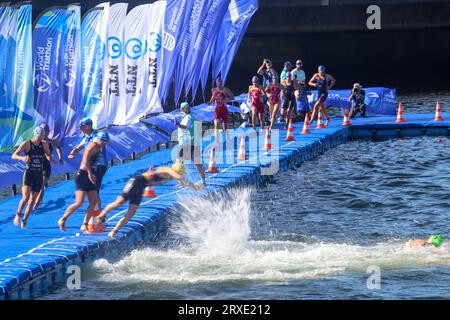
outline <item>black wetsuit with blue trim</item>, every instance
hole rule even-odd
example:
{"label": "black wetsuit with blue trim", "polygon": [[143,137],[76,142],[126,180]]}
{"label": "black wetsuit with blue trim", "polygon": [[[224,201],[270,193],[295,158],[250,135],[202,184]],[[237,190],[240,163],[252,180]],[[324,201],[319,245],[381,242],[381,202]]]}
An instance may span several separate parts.
{"label": "black wetsuit with blue trim", "polygon": [[146,176],[142,175],[138,175],[131,178],[128,181],[122,192],[121,196],[126,200],[128,200],[130,205],[135,205],[139,206],[142,200],[143,194],[146,187],[155,185],[160,183],[160,182],[168,179],[159,175],[155,173],[152,173]]}
{"label": "black wetsuit with blue trim", "polygon": [[328,81],[326,75],[322,79],[319,75],[318,81],[316,78],[316,82],[318,85],[317,87],[318,91],[318,98],[321,102],[325,102],[328,96]]}

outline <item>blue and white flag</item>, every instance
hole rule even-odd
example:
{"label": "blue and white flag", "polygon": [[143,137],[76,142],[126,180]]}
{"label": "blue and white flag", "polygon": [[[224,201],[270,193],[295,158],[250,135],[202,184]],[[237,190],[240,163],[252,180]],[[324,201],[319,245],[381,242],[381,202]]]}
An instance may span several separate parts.
{"label": "blue and white flag", "polygon": [[81,52],[82,92],[80,116],[85,117],[89,117],[97,124],[96,115],[100,113],[100,109],[103,107],[101,95],[102,83],[102,65],[103,61],[101,55],[103,45],[106,41],[106,31],[107,15],[108,9],[104,7],[95,7],[86,12],[82,19],[81,32],[82,36],[81,41]]}
{"label": "blue and white flag", "polygon": [[6,65],[2,72],[0,84],[2,87],[0,91],[0,151],[11,151],[14,146],[16,146],[26,139],[31,138],[34,125],[34,109],[31,101],[33,101],[32,84],[31,30],[32,26],[31,18],[32,10],[31,3],[25,2],[4,10],[0,25],[0,32],[3,36],[1,58]]}
{"label": "blue and white flag", "polygon": [[219,74],[225,84],[231,66],[238,49],[243,38],[251,18],[258,8],[258,0],[231,0],[221,26],[215,47],[215,51],[213,59],[213,78],[214,80]]}
{"label": "blue and white flag", "polygon": [[81,26],[81,9],[79,5],[69,5],[67,8],[69,16],[67,21],[68,31],[64,44],[64,53],[63,57],[64,69],[63,88],[65,108],[65,126],[64,130],[65,135],[74,135],[78,130],[78,122],[82,115],[81,102],[82,97],[81,66],[81,36],[80,32]]}
{"label": "blue and white flag", "polygon": [[[193,56],[193,48],[202,24],[205,19],[208,12],[208,6],[213,0],[195,0],[186,30],[184,37],[182,39],[182,45],[178,57],[174,75],[174,91],[175,101],[178,102],[182,93],[183,87],[186,82],[186,77],[191,65],[194,65]],[[187,95],[187,91],[185,91],[185,95]]]}
{"label": "blue and white flag", "polygon": [[128,3],[118,3],[110,6],[108,16],[108,27],[106,44],[103,48],[102,53],[103,58],[102,87],[102,98],[104,106],[100,111],[97,118],[97,127],[104,127],[111,124],[124,124],[126,119],[126,109],[125,105],[126,97],[125,93],[124,42],[124,23],[126,19]]}
{"label": "blue and white flag", "polygon": [[124,29],[124,50],[125,56],[124,58],[125,68],[124,72],[125,76],[125,105],[126,111],[123,118],[120,123],[118,122],[115,124],[126,124],[138,122],[141,117],[145,114],[145,110],[147,106],[147,83],[148,67],[146,62],[148,49],[148,42],[149,24],[151,17],[150,13],[152,6],[151,4],[144,4],[135,7],[127,14]]}
{"label": "blue and white flag", "polygon": [[177,59],[182,45],[182,40],[186,31],[195,0],[167,0],[164,22],[163,45],[163,50],[162,54],[164,58],[163,62],[160,66],[161,74],[161,83],[159,87],[159,94],[162,100],[166,101],[172,82]]}
{"label": "blue and white flag", "polygon": [[70,14],[66,7],[53,7],[46,10],[37,18],[33,32],[33,61],[34,97],[36,113],[50,126],[50,131],[53,135],[52,138],[60,140],[65,136],[65,130],[66,114],[64,96],[64,84],[65,80],[64,73],[65,68],[64,64],[65,42],[68,32],[68,21]]}
{"label": "blue and white flag", "polygon": [[159,95],[163,72],[164,73],[166,71],[161,69],[165,60],[164,53],[162,46],[162,42],[166,5],[166,1],[158,1],[153,3],[149,12],[150,15],[149,20],[149,27],[147,35],[147,40],[148,46],[146,58],[145,60],[147,69],[147,74],[146,81],[144,83],[147,89],[146,99],[147,105],[144,112],[145,115],[153,113],[158,113],[163,111],[160,94]]}
{"label": "blue and white flag", "polygon": [[230,0],[209,0],[208,6],[206,8],[207,12],[203,19],[202,19],[200,27],[193,42],[191,42],[190,55],[188,59],[189,63],[187,65],[188,69],[186,73],[185,86],[187,92],[192,87],[192,96],[195,97],[200,77],[202,72],[208,73],[211,59],[212,52],[211,48],[215,43],[220,27],[226,11],[228,9]]}

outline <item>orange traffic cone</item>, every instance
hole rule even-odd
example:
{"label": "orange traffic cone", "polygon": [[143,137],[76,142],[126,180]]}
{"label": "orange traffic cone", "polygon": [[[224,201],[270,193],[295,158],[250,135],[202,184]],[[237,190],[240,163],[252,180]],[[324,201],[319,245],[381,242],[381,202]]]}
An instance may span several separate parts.
{"label": "orange traffic cone", "polygon": [[99,233],[103,232],[105,229],[104,223],[100,222],[97,223],[97,219],[96,218],[100,212],[98,210],[98,213],[94,213],[94,211],[93,211],[90,218],[88,225],[88,231],[90,234]]}
{"label": "orange traffic cone", "polygon": [[304,122],[303,130],[302,130],[301,134],[311,134],[310,128],[309,117],[309,113],[306,113],[305,119]]}
{"label": "orange traffic cone", "polygon": [[154,198],[158,197],[157,196],[153,188],[151,187],[146,187],[144,191],[143,197]]}
{"label": "orange traffic cone", "polygon": [[271,132],[268,128],[266,131],[265,141],[264,150],[270,150],[272,149],[271,138]]}
{"label": "orange traffic cone", "polygon": [[399,104],[397,116],[397,120],[396,118],[395,122],[400,123],[406,122],[405,121],[405,119],[403,117],[403,110],[402,103],[400,100]]}
{"label": "orange traffic cone", "polygon": [[319,110],[317,123],[316,127],[317,129],[321,129],[326,128],[324,124],[322,122],[322,112],[320,111]]}
{"label": "orange traffic cone", "polygon": [[237,160],[246,160],[248,159],[246,155],[246,149],[245,140],[245,136],[242,136],[241,139],[241,141],[238,153]]}
{"label": "orange traffic cone", "polygon": [[294,130],[293,126],[292,119],[290,119],[288,128],[287,135],[285,139],[285,141],[295,141],[295,139],[293,135]]}
{"label": "orange traffic cone", "polygon": [[206,172],[211,173],[218,173],[218,167],[217,169],[214,153],[215,155],[215,147],[212,147],[211,150],[209,164],[209,166]]}
{"label": "orange traffic cone", "polygon": [[438,99],[436,106],[436,112],[435,116],[434,121],[442,121],[444,120],[441,114],[440,103],[440,102]]}
{"label": "orange traffic cone", "polygon": [[349,119],[349,115],[347,109],[344,113],[344,117],[342,125],[344,126],[348,126],[352,124],[351,123]]}

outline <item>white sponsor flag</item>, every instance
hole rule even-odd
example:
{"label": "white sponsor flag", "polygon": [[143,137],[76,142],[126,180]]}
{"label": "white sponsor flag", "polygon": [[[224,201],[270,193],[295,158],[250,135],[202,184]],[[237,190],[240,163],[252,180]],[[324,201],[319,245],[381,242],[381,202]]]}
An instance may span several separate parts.
{"label": "white sponsor flag", "polygon": [[125,65],[125,79],[124,90],[126,98],[126,113],[124,121],[127,124],[139,122],[139,120],[145,113],[147,102],[147,89],[146,76],[148,72],[146,62],[148,47],[149,19],[148,14],[153,4],[145,4],[134,7],[127,15],[125,23],[124,59]]}
{"label": "white sponsor flag", "polygon": [[159,88],[161,84],[162,74],[165,70],[161,70],[163,59],[162,41],[164,25],[164,19],[166,7],[166,1],[156,1],[151,7],[148,13],[149,27],[147,37],[148,47],[146,59],[147,71],[147,77],[146,81],[147,91],[147,105],[145,110],[145,114],[164,112],[163,111],[159,94]]}
{"label": "white sponsor flag", "polygon": [[110,6],[109,11],[107,38],[102,52],[103,60],[102,85],[102,98],[104,107],[98,117],[97,127],[103,127],[112,124],[125,124],[125,116],[126,112],[125,103],[126,99],[124,89],[125,78],[124,75],[124,26],[128,5],[127,3],[118,3]]}

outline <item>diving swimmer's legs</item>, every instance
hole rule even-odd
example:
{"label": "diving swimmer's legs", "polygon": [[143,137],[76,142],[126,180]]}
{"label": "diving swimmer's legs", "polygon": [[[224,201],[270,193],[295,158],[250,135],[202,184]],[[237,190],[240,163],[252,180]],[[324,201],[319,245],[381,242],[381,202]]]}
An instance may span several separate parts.
{"label": "diving swimmer's legs", "polygon": [[117,197],[116,200],[106,206],[103,210],[97,217],[97,222],[101,222],[108,213],[113,210],[118,208],[123,205],[126,201],[121,195]]}
{"label": "diving swimmer's legs", "polygon": [[127,214],[122,218],[119,221],[112,231],[108,234],[109,237],[114,238],[117,233],[121,228],[127,224],[129,220],[133,217],[137,210],[139,206],[131,204],[130,203]]}

